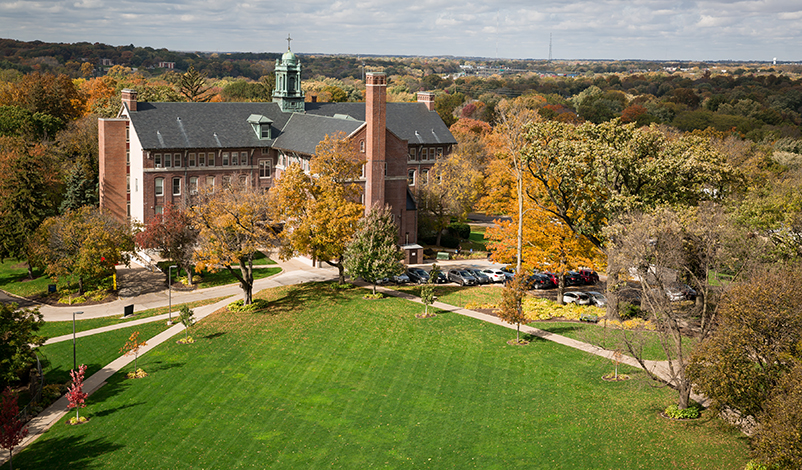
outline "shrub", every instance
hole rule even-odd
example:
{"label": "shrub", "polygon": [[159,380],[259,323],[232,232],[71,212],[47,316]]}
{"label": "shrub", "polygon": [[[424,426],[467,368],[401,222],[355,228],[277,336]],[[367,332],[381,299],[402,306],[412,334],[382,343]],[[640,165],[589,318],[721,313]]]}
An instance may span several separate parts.
{"label": "shrub", "polygon": [[449,234],[453,234],[457,236],[461,239],[469,239],[471,231],[470,225],[463,223],[458,223],[454,222],[449,225]]}
{"label": "shrub", "polygon": [[228,310],[234,312],[253,312],[266,309],[269,307],[269,301],[262,299],[253,299],[251,304],[245,306],[243,300],[238,300],[228,305]]}
{"label": "shrub", "polygon": [[548,320],[554,318],[561,317],[570,320],[579,320],[583,314],[590,314],[595,315],[600,318],[604,316],[604,309],[591,306],[580,306],[572,304],[561,305],[547,299],[528,296],[523,301],[523,312],[530,321],[539,320]]}
{"label": "shrub", "polygon": [[460,239],[454,236],[449,233],[441,235],[441,239],[440,246],[447,248],[456,248],[460,245]]}
{"label": "shrub", "polygon": [[627,302],[622,302],[619,307],[619,314],[621,319],[625,320],[639,318],[645,318],[645,313],[640,306]]}
{"label": "shrub", "polygon": [[385,295],[380,292],[378,292],[374,294],[373,293],[369,293],[364,295],[363,298],[369,300],[374,300],[383,299]]}
{"label": "shrub", "polygon": [[677,405],[671,405],[665,409],[664,414],[669,417],[675,419],[695,419],[700,417],[701,413],[701,407],[698,403],[693,403],[685,409],[679,409]]}

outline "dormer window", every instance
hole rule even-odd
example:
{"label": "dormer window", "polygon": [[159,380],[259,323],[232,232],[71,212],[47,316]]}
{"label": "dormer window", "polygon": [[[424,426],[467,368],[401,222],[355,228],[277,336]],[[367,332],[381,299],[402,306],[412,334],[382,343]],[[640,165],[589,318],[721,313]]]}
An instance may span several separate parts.
{"label": "dormer window", "polygon": [[251,114],[247,120],[252,127],[257,136],[258,139],[263,140],[268,140],[273,138],[272,133],[272,126],[273,121],[263,115]]}

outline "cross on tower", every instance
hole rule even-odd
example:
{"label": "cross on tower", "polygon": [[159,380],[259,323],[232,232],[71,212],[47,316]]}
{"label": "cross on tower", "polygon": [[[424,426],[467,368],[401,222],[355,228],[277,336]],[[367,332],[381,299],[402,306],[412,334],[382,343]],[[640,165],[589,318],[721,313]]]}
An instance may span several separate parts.
{"label": "cross on tower", "polygon": [[290,43],[292,39],[290,36],[290,35],[289,33],[287,38],[288,44],[288,50],[290,50]]}

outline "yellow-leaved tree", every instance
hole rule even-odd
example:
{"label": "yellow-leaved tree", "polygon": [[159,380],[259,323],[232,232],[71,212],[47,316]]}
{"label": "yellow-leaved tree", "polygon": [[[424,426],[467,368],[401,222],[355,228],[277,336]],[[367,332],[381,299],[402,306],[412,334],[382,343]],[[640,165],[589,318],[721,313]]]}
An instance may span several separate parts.
{"label": "yellow-leaved tree", "polygon": [[244,295],[244,305],[252,303],[253,280],[253,261],[255,253],[263,248],[274,246],[278,239],[276,227],[271,222],[267,197],[243,185],[234,185],[215,192],[205,191],[199,194],[198,203],[190,209],[190,217],[199,232],[198,245],[193,258],[197,269],[214,271],[225,268],[239,281]]}
{"label": "yellow-leaved tree", "polygon": [[359,178],[364,160],[342,132],[323,139],[316,148],[316,154],[310,161],[310,174],[306,174],[297,163],[290,165],[270,192],[274,217],[284,222],[280,255],[284,260],[299,254],[309,256],[314,260],[327,263],[338,268],[339,284],[344,283],[345,278],[343,261],[346,246],[356,229],[358,221],[364,213],[363,205],[359,203],[360,187],[356,182]]}

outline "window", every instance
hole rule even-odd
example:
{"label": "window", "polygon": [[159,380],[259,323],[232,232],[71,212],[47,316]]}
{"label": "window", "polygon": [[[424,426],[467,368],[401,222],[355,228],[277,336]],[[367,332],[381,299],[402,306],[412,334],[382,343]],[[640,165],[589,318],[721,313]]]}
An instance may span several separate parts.
{"label": "window", "polygon": [[215,177],[213,176],[207,176],[206,179],[205,185],[207,189],[213,192],[214,191],[215,183]]}
{"label": "window", "polygon": [[155,154],[154,157],[154,167],[157,168],[161,168],[162,166],[162,155],[160,154]]}
{"label": "window", "polygon": [[423,169],[421,173],[421,184],[426,184],[428,183],[429,175],[429,170],[427,169]]}
{"label": "window", "polygon": [[437,158],[439,158],[443,156],[443,148],[437,148]]}
{"label": "window", "polygon": [[423,147],[421,155],[421,160],[427,160],[428,158],[428,149]]}
{"label": "window", "polygon": [[128,127],[128,123],[126,123],[126,143],[130,142],[130,128]]}
{"label": "window", "polygon": [[243,187],[247,186],[248,178],[248,176],[246,175],[240,175],[239,180],[240,185]]}
{"label": "window", "polygon": [[197,194],[198,182],[198,177],[190,177],[189,180],[189,193],[193,195]]}
{"label": "window", "polygon": [[283,153],[279,153],[278,158],[278,165],[283,167],[284,165],[285,167],[285,156]]}
{"label": "window", "polygon": [[410,169],[409,171],[408,169],[408,185],[413,186],[415,185],[415,175],[416,171],[414,169]]}
{"label": "window", "polygon": [[174,154],[173,158],[174,158],[173,166],[175,167],[179,167],[182,166],[182,158],[180,154]]}
{"label": "window", "polygon": [[414,147],[410,147],[412,148],[409,148],[409,159],[412,160],[416,160],[416,155],[417,157],[416,150]]}
{"label": "window", "polygon": [[207,154],[207,164],[210,168],[211,167],[216,165],[215,159],[216,161],[216,154],[213,152]]}
{"label": "window", "polygon": [[432,160],[436,159],[435,158],[435,149],[433,148],[429,148],[429,158]]}
{"label": "window", "polygon": [[360,152],[364,153],[365,151],[365,142],[364,140],[360,140]]}
{"label": "window", "polygon": [[164,167],[171,167],[171,154],[164,154]]}
{"label": "window", "polygon": [[128,149],[126,149],[126,165],[130,166],[130,150]]}
{"label": "window", "polygon": [[131,191],[130,179],[130,175],[126,175],[126,191],[129,195]]}
{"label": "window", "polygon": [[387,175],[387,164],[385,161],[384,166],[384,173],[383,171],[385,178]]}
{"label": "window", "polygon": [[130,218],[131,214],[131,206],[130,202],[127,202],[126,207],[126,213],[128,218]]}
{"label": "window", "polygon": [[227,152],[223,152],[222,155],[222,165],[224,166],[228,166],[229,164],[229,153]]}
{"label": "window", "polygon": [[238,166],[238,152],[232,152],[231,157],[231,165],[234,166]]}
{"label": "window", "polygon": [[224,175],[222,178],[222,184],[223,188],[230,188],[231,186],[231,176],[229,175]]}
{"label": "window", "polygon": [[189,160],[188,165],[191,167],[195,167],[196,165],[196,156],[194,153],[190,153],[189,156]]}
{"label": "window", "polygon": [[271,160],[259,160],[259,178],[271,178],[272,174]]}
{"label": "window", "polygon": [[154,209],[154,213],[157,214],[162,214],[163,212],[163,206],[159,205],[156,205]]}
{"label": "window", "polygon": [[172,194],[175,195],[180,195],[181,193],[181,178],[173,178],[172,183]]}
{"label": "window", "polygon": [[260,134],[262,139],[269,139],[271,138],[270,131],[270,125],[268,124],[263,124],[261,125],[260,126]]}
{"label": "window", "polygon": [[198,165],[199,167],[203,167],[205,166],[206,158],[205,153],[199,153],[198,156]]}
{"label": "window", "polygon": [[162,178],[156,178],[155,181],[155,188],[154,192],[155,196],[163,196],[163,187],[164,179]]}

